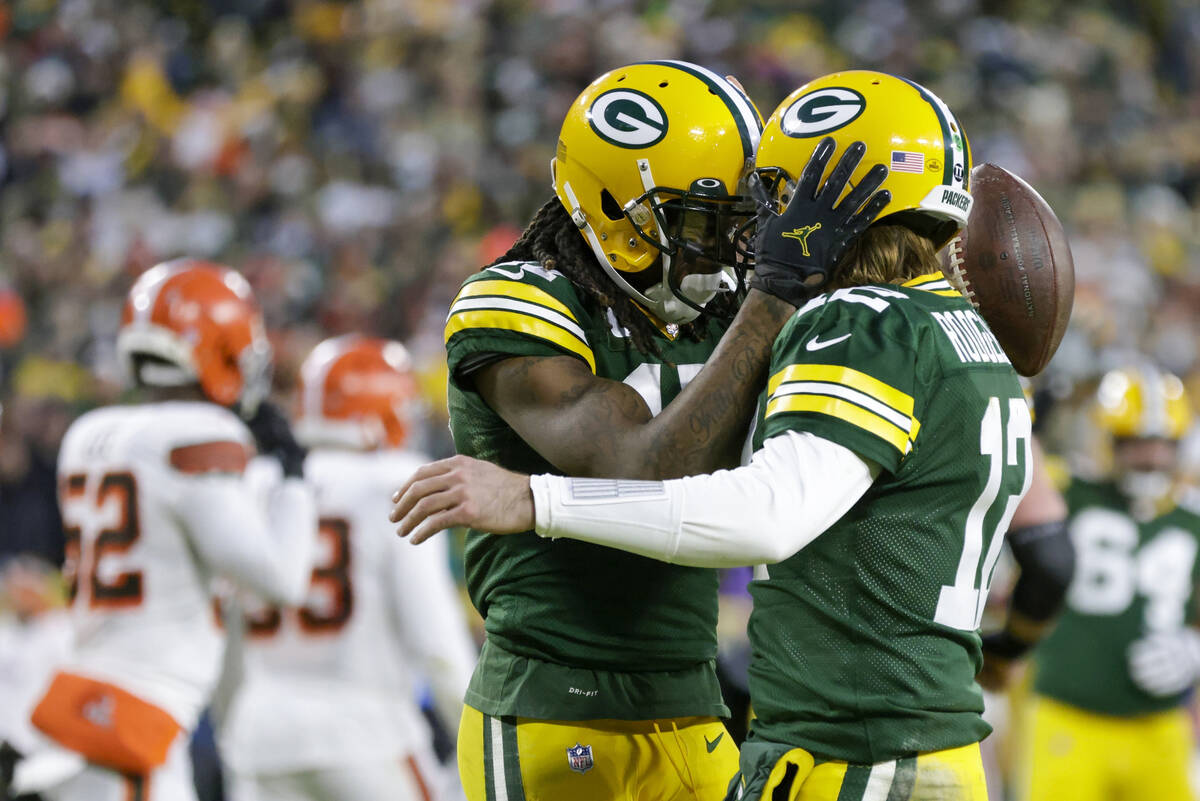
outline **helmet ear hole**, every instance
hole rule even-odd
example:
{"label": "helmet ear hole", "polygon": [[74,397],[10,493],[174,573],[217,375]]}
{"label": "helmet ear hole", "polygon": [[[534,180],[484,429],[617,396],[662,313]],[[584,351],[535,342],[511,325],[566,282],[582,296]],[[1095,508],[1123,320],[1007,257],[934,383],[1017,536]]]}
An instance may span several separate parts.
{"label": "helmet ear hole", "polygon": [[603,189],[601,193],[601,210],[611,221],[617,221],[624,218],[624,213],[620,205],[617,201],[607,189]]}

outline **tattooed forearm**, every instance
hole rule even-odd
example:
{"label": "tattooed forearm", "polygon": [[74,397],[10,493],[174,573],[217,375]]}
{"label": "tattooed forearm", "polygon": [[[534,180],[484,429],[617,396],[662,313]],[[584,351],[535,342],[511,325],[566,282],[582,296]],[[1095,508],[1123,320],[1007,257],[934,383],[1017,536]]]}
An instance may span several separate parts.
{"label": "tattooed forearm", "polygon": [[481,369],[475,383],[484,400],[535,450],[566,475],[630,478],[673,478],[736,465],[757,398],[764,387],[771,345],[794,308],[775,298],[755,291],[696,378],[655,418],[635,389],[621,382],[597,378],[582,361],[569,357],[514,357]]}

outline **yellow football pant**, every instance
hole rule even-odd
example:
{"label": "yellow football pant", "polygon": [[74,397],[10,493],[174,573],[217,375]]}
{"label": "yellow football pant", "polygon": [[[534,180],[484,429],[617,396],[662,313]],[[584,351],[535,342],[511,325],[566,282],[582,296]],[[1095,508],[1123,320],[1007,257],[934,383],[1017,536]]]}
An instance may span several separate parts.
{"label": "yellow football pant", "polygon": [[719,720],[707,716],[644,721],[602,720],[576,721],[550,721],[486,715],[468,706],[464,711],[459,731],[458,754],[460,777],[468,801],[720,801],[738,766],[738,749]]}
{"label": "yellow football pant", "polygon": [[815,763],[814,757],[805,749],[797,748],[788,752],[776,762],[766,783],[755,799],[798,801],[987,801],[988,797],[979,744],[974,744],[871,765],[850,764],[838,761]]}
{"label": "yellow football pant", "polygon": [[1035,695],[1030,713],[1031,734],[1024,755],[1025,797],[1029,801],[1100,801],[1119,798],[1123,801],[1193,801],[1189,780],[1193,735],[1186,709],[1180,709],[1130,718],[1101,715]]}

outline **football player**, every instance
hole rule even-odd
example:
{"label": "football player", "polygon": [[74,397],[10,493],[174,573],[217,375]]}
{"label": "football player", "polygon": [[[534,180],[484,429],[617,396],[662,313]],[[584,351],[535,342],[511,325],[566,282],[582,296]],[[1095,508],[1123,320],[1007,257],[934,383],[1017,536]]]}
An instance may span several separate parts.
{"label": "football player", "polygon": [[[269,387],[271,355],[259,309],[247,281],[235,270],[216,264],[183,259],[157,265],[140,276],[126,297],[117,350],[146,402],[95,409],[76,420],[64,437],[58,467],[76,645],[69,661],[58,669],[32,715],[33,724],[54,741],[87,759],[87,768],[43,794],[59,801],[121,801],[150,798],[195,799],[187,740],[218,679],[223,639],[211,612],[210,583],[216,574],[279,601],[296,602],[302,598],[316,544],[316,516],[312,494],[301,477],[303,454],[279,411],[263,401]],[[286,477],[263,505],[251,491],[243,473],[257,443],[258,450],[278,460]]]}
{"label": "football player", "polygon": [[396,342],[348,334],[319,343],[301,366],[295,429],[298,439],[310,449],[304,473],[316,490],[321,547],[311,574],[308,596],[303,606],[260,608],[247,620],[243,679],[222,729],[222,753],[233,777],[233,796],[241,801],[308,799],[315,801],[426,801],[439,796],[441,768],[431,750],[431,734],[417,703],[417,677],[429,682],[439,717],[454,731],[462,712],[462,698],[477,655],[449,569],[447,549],[404,549],[387,522],[387,499],[398,475],[408,475],[429,458],[408,448],[418,392],[405,347]]}
{"label": "football player", "polygon": [[1065,801],[1105,798],[1180,800],[1195,798],[1188,782],[1194,736],[1186,708],[1187,694],[1200,674],[1200,638],[1191,627],[1196,622],[1196,584],[1200,576],[1200,513],[1176,504],[1178,443],[1192,422],[1192,410],[1181,380],[1149,364],[1109,372],[1100,381],[1096,398],[1100,424],[1112,436],[1113,476],[1100,482],[1074,478],[1065,493],[1069,509],[1069,530],[1079,561],[1061,620],[1035,652],[1034,700],[1030,715],[1033,734],[1028,738],[1029,799]]}
{"label": "football player", "polygon": [[[392,518],[420,539],[456,519],[496,533],[535,527],[556,548],[563,538],[611,546],[674,564],[704,566],[770,563],[752,589],[750,692],[756,713],[729,799],[985,799],[979,742],[988,732],[975,675],[980,662],[979,618],[1005,530],[1031,479],[1031,421],[1017,375],[983,320],[940,274],[936,251],[968,220],[970,153],[964,133],[950,110],[927,89],[888,74],[855,70],[819,78],[790,95],[766,124],[756,161],[759,185],[770,212],[756,233],[756,271],[819,261],[829,245],[816,177],[797,171],[813,153],[827,160],[838,144],[865,143],[866,160],[889,162],[890,203],[841,259],[830,290],[809,301],[786,325],[775,344],[753,436],[754,456],[747,467],[666,482],[517,475],[461,456],[423,468],[401,492]],[[855,186],[868,172],[863,164],[850,179]]]}
{"label": "football player", "polygon": [[[446,328],[451,426],[458,451],[530,472],[659,478],[735,465],[774,337],[799,302],[802,273],[785,266],[750,290],[732,326],[726,318],[736,304],[734,230],[747,220],[752,207],[739,193],[760,137],[760,115],[738,85],[695,64],[661,60],[622,67],[598,77],[573,103],[563,124],[552,169],[554,192],[506,256],[467,280],[450,308]],[[578,542],[549,543],[531,532],[504,539],[474,529],[466,540],[466,578],[472,601],[485,620],[487,638],[467,692],[458,750],[463,787],[471,800],[530,797],[606,801],[614,797],[712,799],[722,795],[738,754],[717,717],[728,714],[715,676],[717,577],[713,570],[671,565]],[[827,219],[825,232],[842,247],[879,210],[876,202],[855,213],[879,182],[875,172],[855,192],[860,203]],[[827,265],[820,262],[808,289],[817,289]],[[846,170],[831,195],[835,200],[849,175]]]}

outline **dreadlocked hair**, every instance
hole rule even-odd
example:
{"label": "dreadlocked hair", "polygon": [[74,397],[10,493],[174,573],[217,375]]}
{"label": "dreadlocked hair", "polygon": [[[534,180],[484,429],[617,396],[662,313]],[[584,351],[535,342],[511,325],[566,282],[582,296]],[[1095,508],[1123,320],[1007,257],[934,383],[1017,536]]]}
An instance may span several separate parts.
{"label": "dreadlocked hair", "polygon": [[922,275],[939,271],[941,267],[934,242],[903,225],[871,225],[848,248],[835,271],[835,277],[826,288],[833,289],[881,283],[900,284]]}
{"label": "dreadlocked hair", "polygon": [[[555,270],[564,275],[581,293],[583,297],[601,310],[611,310],[619,325],[628,331],[632,346],[642,354],[660,356],[656,327],[647,313],[641,310],[629,296],[618,287],[597,261],[593,252],[557,196],[553,196],[542,205],[520,237],[505,254],[487,266],[516,261],[534,261],[547,270]],[[731,293],[721,293],[706,305],[706,312],[691,323],[680,326],[677,336],[699,341],[706,339],[708,311],[718,316],[733,317],[738,303]]]}

